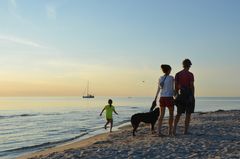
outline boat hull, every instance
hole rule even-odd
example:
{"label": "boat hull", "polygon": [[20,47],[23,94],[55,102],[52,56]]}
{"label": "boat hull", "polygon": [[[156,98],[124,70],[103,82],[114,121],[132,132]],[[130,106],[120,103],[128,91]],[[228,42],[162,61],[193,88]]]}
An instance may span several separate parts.
{"label": "boat hull", "polygon": [[89,95],[87,96],[83,96],[83,98],[94,98],[94,96],[93,95]]}

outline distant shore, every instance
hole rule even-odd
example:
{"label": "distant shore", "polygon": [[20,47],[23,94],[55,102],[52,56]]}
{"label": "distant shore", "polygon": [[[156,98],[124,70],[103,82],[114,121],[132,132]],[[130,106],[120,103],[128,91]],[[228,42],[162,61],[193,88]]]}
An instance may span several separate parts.
{"label": "distant shore", "polygon": [[[29,158],[34,159],[65,159],[70,158],[72,159],[77,158],[120,158],[239,158],[240,154],[240,110],[229,110],[231,111],[217,110],[219,111],[211,112],[197,113],[193,114],[190,129],[190,135],[183,135],[184,116],[182,116],[177,132],[176,136],[159,137],[155,134],[150,134],[149,125],[142,124],[139,128],[136,137],[132,137],[132,127],[129,125],[123,127],[119,130],[112,133],[105,133],[88,138],[81,141],[62,146],[58,146],[53,148],[19,157],[18,159],[25,159]],[[163,133],[167,134],[167,119],[164,119]]]}

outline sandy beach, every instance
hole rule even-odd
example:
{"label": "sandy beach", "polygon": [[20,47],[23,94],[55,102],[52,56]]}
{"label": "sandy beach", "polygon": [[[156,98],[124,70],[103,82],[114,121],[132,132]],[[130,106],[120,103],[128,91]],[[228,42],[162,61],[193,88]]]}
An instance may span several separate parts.
{"label": "sandy beach", "polygon": [[[226,111],[220,110],[215,112],[199,113],[193,114],[190,129],[190,134],[186,135],[183,135],[184,118],[182,117],[178,127],[176,136],[159,137],[155,134],[150,134],[149,125],[141,124],[134,138],[132,135],[132,129],[131,125],[123,127],[119,130],[112,133],[105,133],[77,142],[71,144],[52,148],[20,157],[17,159],[24,159],[28,158],[35,159],[63,159],[70,158],[68,159],[87,158],[110,158],[108,159],[117,158],[240,158],[240,110],[236,110]],[[167,135],[167,119],[164,119],[163,133]]]}

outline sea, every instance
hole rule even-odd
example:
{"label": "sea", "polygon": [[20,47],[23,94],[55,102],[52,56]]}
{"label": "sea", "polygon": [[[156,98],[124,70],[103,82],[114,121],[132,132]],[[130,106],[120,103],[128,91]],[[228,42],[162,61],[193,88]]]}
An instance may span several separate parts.
{"label": "sea", "polygon": [[[110,131],[104,129],[105,117],[99,115],[104,106],[107,105],[107,101],[111,98],[114,106],[119,115],[113,115],[114,125],[114,131],[118,129],[119,127],[130,123],[131,116],[136,113],[148,112],[154,97],[96,97],[92,99],[88,99],[80,97],[0,97],[0,158],[6,159],[13,158],[29,153],[42,150],[62,144],[66,144],[77,141],[102,133]],[[204,112],[220,110],[235,110],[240,108],[240,97],[197,97],[195,111],[198,112]]]}

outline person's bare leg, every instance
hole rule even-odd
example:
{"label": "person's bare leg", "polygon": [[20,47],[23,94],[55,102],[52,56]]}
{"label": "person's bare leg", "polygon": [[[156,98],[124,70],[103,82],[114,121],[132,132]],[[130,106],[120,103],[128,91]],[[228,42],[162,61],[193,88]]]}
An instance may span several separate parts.
{"label": "person's bare leg", "polygon": [[169,126],[168,135],[172,135],[173,133],[172,129],[173,125],[173,117],[174,111],[174,107],[169,107]]}
{"label": "person's bare leg", "polygon": [[110,132],[112,132],[113,123],[113,119],[111,119],[110,124]]}
{"label": "person's bare leg", "polygon": [[184,134],[188,134],[189,123],[190,123],[191,118],[191,114],[187,113],[186,115],[185,122],[185,127]]}
{"label": "person's bare leg", "polygon": [[181,115],[182,114],[177,114],[174,121],[173,134],[173,135],[177,135],[176,134],[177,125],[180,119]]}
{"label": "person's bare leg", "polygon": [[107,118],[107,121],[104,127],[106,130],[107,128],[108,123],[109,125],[109,120]]}
{"label": "person's bare leg", "polygon": [[162,123],[165,113],[165,107],[160,107],[160,115],[158,121],[158,134],[161,135],[161,131]]}

